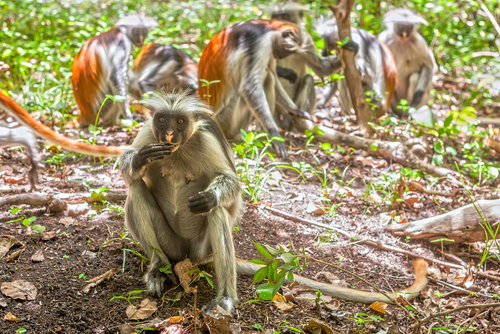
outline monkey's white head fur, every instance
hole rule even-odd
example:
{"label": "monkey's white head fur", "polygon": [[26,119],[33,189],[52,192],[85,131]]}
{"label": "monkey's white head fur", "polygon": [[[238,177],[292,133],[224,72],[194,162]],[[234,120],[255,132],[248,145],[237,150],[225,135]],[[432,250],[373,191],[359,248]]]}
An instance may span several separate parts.
{"label": "monkey's white head fur", "polygon": [[427,25],[427,21],[418,14],[408,9],[396,9],[388,11],[385,15],[383,20],[384,24],[388,27],[392,26],[395,24],[400,23],[413,24],[417,26],[422,24],[423,25]]}
{"label": "monkey's white head fur", "polygon": [[308,11],[308,7],[305,6],[298,3],[292,2],[286,3],[278,3],[268,6],[265,10],[266,13],[273,18],[287,21],[292,22],[296,24],[303,25],[304,24],[302,20],[304,11]]}
{"label": "monkey's white head fur", "polygon": [[158,22],[154,19],[150,17],[145,16],[142,12],[141,14],[134,14],[126,16],[120,19],[116,22],[116,26],[130,26],[137,27],[150,28],[154,27],[159,26]]}
{"label": "monkey's white head fur", "polygon": [[149,98],[142,101],[140,103],[150,110],[152,115],[153,116],[156,111],[166,112],[172,114],[180,113],[187,114],[204,114],[212,116],[213,112],[209,105],[194,95],[190,95],[189,89],[184,91],[170,93],[164,92],[152,94]]}
{"label": "monkey's white head fur", "polygon": [[334,36],[338,36],[338,28],[336,20],[337,19],[333,17],[329,17],[321,16],[319,18],[314,21],[313,25],[317,32],[324,38],[333,34]]}

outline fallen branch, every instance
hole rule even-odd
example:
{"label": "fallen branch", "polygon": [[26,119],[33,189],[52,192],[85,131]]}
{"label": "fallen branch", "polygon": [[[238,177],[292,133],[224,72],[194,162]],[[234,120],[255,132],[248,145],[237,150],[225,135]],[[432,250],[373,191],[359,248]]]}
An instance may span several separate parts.
{"label": "fallen branch", "polygon": [[366,151],[370,156],[381,157],[389,161],[395,162],[405,167],[419,170],[433,176],[442,177],[446,177],[453,183],[461,186],[458,173],[447,168],[435,166],[419,159],[414,152],[420,150],[421,146],[413,142],[404,143],[400,142],[391,142],[358,137],[343,133],[333,129],[318,125],[310,121],[300,120],[295,125],[298,131],[303,133],[307,130],[314,131],[315,126],[325,134],[315,133],[315,138],[323,142],[327,142],[333,145],[346,145],[355,149],[360,149]]}
{"label": "fallen branch", "polygon": [[10,206],[29,205],[33,206],[52,205],[61,204],[58,202],[66,202],[70,204],[86,202],[90,203],[104,201],[102,200],[113,202],[126,200],[127,195],[126,191],[115,191],[104,193],[93,197],[91,193],[84,193],[70,194],[66,193],[52,194],[30,193],[25,193],[8,196],[0,198],[0,206]]}
{"label": "fallen branch", "polygon": [[448,193],[430,190],[427,190],[422,184],[417,181],[412,180],[409,185],[409,189],[412,191],[419,191],[425,194],[433,196],[454,197],[458,196],[460,194],[460,190],[456,190],[456,191],[452,193]]}
{"label": "fallen branch", "polygon": [[[413,239],[423,239],[434,240],[444,237],[449,239],[453,239],[455,243],[460,242],[466,242],[471,243],[485,240],[485,232],[482,219],[478,214],[473,204],[471,204],[441,215],[402,224],[390,224],[385,226],[384,229],[398,236],[409,236]],[[484,217],[493,226],[493,230],[497,230],[495,226],[500,220],[500,200],[480,200],[475,203],[482,212]]]}
{"label": "fallen branch", "polygon": [[[290,219],[307,224],[329,229],[337,232],[347,237],[352,240],[374,247],[384,250],[402,254],[406,255],[413,258],[421,258],[431,263],[435,263],[442,266],[450,268],[459,269],[468,269],[465,267],[460,265],[439,260],[433,257],[428,256],[414,253],[400,248],[383,244],[382,243],[367,239],[362,239],[351,234],[336,227],[331,227],[325,224],[319,223],[309,220],[298,217],[292,215],[276,209],[266,207],[267,210]],[[482,272],[477,272],[476,274],[481,277],[486,278],[497,281],[500,281],[500,277],[492,275]]]}
{"label": "fallen branch", "polygon": [[[490,147],[491,148],[498,153],[500,153],[500,142],[497,141],[490,138],[485,138],[483,141],[484,146]],[[500,119],[497,120],[499,121],[498,125],[500,125]]]}
{"label": "fallen branch", "polygon": [[480,309],[492,307],[500,306],[500,303],[492,303],[490,304],[473,304],[460,306],[456,308],[449,310],[430,315],[422,320],[418,320],[418,323],[414,325],[414,328],[413,333],[420,333],[421,326],[425,323],[437,317],[446,316],[453,313],[468,309],[473,309],[477,308]]}

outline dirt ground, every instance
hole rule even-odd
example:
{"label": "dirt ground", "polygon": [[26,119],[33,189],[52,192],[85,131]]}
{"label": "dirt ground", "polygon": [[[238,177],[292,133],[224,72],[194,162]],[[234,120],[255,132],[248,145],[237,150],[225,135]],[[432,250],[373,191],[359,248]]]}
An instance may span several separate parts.
{"label": "dirt ground", "polygon": [[[45,227],[46,231],[40,234],[32,233],[19,222],[6,223],[12,216],[8,207],[3,207],[0,216],[0,235],[10,235],[24,243],[22,254],[13,261],[0,260],[0,282],[23,280],[33,283],[38,292],[33,300],[12,299],[0,293],[0,333],[11,334],[24,327],[28,333],[119,333],[119,325],[137,323],[126,318],[127,302],[122,299],[109,300],[114,296],[124,296],[130,291],[146,289],[141,280],[145,267],[140,258],[125,249],[141,250],[127,239],[122,240],[124,219],[120,211],[108,208],[123,207],[123,201],[102,205],[71,204],[68,210],[58,216],[45,213],[37,217],[35,223]],[[308,255],[349,270],[387,292],[400,291],[413,283],[412,259],[403,255],[372,248],[337,234],[265,211],[265,204],[296,216],[335,226],[355,235],[435,257],[441,258],[441,245],[401,240],[383,231],[379,214],[388,211],[387,205],[369,204],[364,200],[365,184],[382,175],[399,170],[400,166],[388,162],[379,168],[365,166],[354,159],[360,152],[329,155],[321,153],[316,155],[328,171],[340,170],[332,179],[350,181],[349,188],[360,194],[353,196],[337,196],[332,201],[339,205],[333,217],[308,212],[316,197],[322,192],[321,184],[314,175],[306,175],[307,184],[294,171],[285,171],[278,186],[269,183],[263,204],[247,206],[234,237],[237,256],[244,259],[261,258],[252,242],[305,250]],[[311,318],[322,321],[338,333],[406,333],[411,321],[406,313],[397,306],[388,305],[385,315],[374,311],[367,305],[339,300],[317,305],[313,302],[297,298],[291,310],[285,312],[268,302],[244,303],[255,298],[252,277],[241,276],[238,291],[240,303],[234,310],[234,320],[241,328],[241,333],[257,332],[259,328],[266,333],[290,333],[295,331],[286,327],[303,328]],[[126,190],[120,174],[109,161],[101,162],[87,157],[75,158],[69,157],[59,165],[46,163],[41,172],[39,192],[82,193],[91,188],[106,187],[111,190]],[[22,179],[28,168],[27,159],[18,149],[0,150],[0,168],[5,165],[0,182],[1,197],[24,192],[28,189],[27,181]],[[192,332],[194,295],[182,294],[182,287],[177,287],[166,293],[163,299],[155,299],[142,292],[141,296],[156,301],[158,308],[152,317],[163,320],[175,316],[184,316],[183,330]],[[405,211],[408,221],[432,216],[461,207],[468,202],[465,195],[457,201],[444,197],[419,194],[417,205]],[[375,291],[352,276],[316,263],[310,263],[302,275],[352,288]],[[430,288],[445,294],[438,301],[440,309],[451,309],[463,304],[496,302],[490,298],[470,296],[460,291],[431,283]],[[100,143],[107,145],[130,143],[135,133],[120,129],[112,129],[99,136]],[[471,317],[470,310],[453,313],[446,323],[438,321],[430,333],[452,333],[453,326]],[[312,155],[299,150],[305,143],[304,136],[287,136],[294,148],[290,161],[316,163]],[[452,251],[467,263],[479,261],[478,245],[454,245]],[[473,326],[476,333],[500,333],[500,322],[493,312],[488,321],[483,319]],[[204,278],[194,283],[198,290],[196,304],[199,308],[214,296],[214,291]],[[498,282],[479,279],[473,285],[483,295],[500,294]],[[85,281],[103,274],[115,268],[116,274],[93,288],[86,294],[82,292]],[[417,318],[423,318],[428,297],[425,293],[412,302]],[[456,187],[446,181],[437,183],[436,190],[454,191]],[[41,249],[45,260],[33,263],[32,255]],[[21,320],[7,321],[3,319],[9,312]],[[38,209],[25,206],[24,213],[29,216]],[[498,270],[498,263],[491,259],[490,270]],[[449,273],[449,269],[434,266],[436,272]],[[201,327],[204,320],[198,313],[197,327]],[[54,154],[45,152],[44,161]],[[485,194],[484,189],[478,189],[478,194]],[[333,125],[345,129],[346,125]],[[416,194],[406,193],[405,198]]]}

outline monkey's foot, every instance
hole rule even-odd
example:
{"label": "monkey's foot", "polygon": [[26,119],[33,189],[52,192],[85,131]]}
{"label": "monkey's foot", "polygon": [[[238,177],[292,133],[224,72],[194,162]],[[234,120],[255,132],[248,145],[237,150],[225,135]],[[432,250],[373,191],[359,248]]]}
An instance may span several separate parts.
{"label": "monkey's foot", "polygon": [[148,291],[151,295],[155,297],[160,298],[164,289],[165,283],[167,279],[172,282],[173,285],[177,285],[178,281],[177,277],[173,273],[167,275],[159,271],[159,269],[165,266],[157,262],[156,264],[152,265],[148,271],[144,276],[144,281],[146,285]]}
{"label": "monkey's foot", "polygon": [[233,301],[228,297],[224,297],[222,298],[213,300],[207,304],[202,308],[202,312],[213,316],[217,308],[217,306],[219,306],[229,313],[231,313],[233,306]]}

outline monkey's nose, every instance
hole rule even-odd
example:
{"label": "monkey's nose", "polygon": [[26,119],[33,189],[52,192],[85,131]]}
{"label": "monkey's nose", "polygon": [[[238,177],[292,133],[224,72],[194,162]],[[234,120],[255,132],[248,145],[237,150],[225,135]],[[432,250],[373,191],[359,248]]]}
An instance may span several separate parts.
{"label": "monkey's nose", "polygon": [[167,134],[166,139],[168,143],[171,143],[173,135],[173,131],[167,131],[166,134]]}

